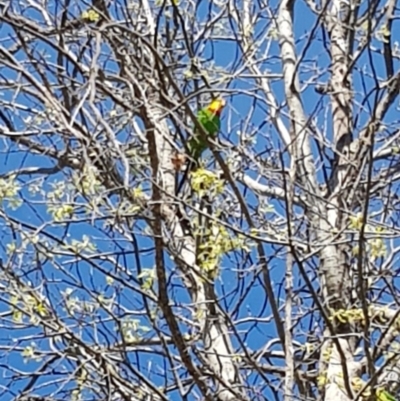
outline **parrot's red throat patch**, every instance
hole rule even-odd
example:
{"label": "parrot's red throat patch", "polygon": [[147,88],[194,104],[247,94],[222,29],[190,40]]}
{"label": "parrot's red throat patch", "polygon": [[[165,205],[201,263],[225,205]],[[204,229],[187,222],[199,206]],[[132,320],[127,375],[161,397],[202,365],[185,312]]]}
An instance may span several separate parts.
{"label": "parrot's red throat patch", "polygon": [[219,117],[220,117],[222,110],[222,108],[218,109],[214,109],[210,107],[207,109],[213,114]]}

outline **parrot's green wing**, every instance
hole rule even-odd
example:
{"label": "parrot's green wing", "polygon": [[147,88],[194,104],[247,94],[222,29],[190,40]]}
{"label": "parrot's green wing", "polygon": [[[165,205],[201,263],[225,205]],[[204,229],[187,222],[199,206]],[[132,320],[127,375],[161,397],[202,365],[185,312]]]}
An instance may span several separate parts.
{"label": "parrot's green wing", "polygon": [[[220,130],[220,117],[206,109],[205,107],[198,112],[197,117],[198,122],[202,125],[207,134],[208,138],[215,138]],[[201,156],[202,153],[208,148],[208,144],[199,133],[195,127],[194,131],[194,135],[190,141],[189,140],[188,146],[191,158],[193,158],[196,163]]]}
{"label": "parrot's green wing", "polygon": [[395,397],[394,397],[389,393],[386,391],[382,389],[378,389],[376,393],[377,395],[377,400],[380,401],[396,401]]}

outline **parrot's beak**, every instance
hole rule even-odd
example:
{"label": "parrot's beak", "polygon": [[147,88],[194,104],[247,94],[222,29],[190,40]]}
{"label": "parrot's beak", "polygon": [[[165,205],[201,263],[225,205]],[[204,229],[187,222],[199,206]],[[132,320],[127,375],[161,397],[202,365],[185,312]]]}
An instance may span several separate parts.
{"label": "parrot's beak", "polygon": [[219,100],[221,109],[226,106],[226,101],[224,99],[220,98]]}

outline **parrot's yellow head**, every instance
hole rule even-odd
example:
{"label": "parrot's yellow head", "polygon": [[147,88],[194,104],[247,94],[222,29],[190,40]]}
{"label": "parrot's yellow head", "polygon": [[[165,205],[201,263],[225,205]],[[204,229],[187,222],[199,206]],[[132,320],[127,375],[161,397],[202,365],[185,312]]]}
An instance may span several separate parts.
{"label": "parrot's yellow head", "polygon": [[221,113],[226,103],[225,104],[225,100],[218,98],[219,99],[214,99],[207,108],[209,111],[218,116],[220,116]]}

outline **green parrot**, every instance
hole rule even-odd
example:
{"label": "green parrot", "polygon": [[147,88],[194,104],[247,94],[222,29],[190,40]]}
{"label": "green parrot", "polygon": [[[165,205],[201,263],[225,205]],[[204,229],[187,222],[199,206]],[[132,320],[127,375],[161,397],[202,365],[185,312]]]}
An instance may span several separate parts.
{"label": "green parrot", "polygon": [[[211,101],[209,105],[199,110],[197,114],[197,119],[204,129],[208,138],[213,139],[218,135],[220,128],[220,119],[221,113],[225,105],[225,100],[218,98]],[[187,177],[189,172],[198,167],[199,160],[202,154],[208,147],[208,143],[196,127],[193,128],[194,133],[191,139],[189,140],[187,145],[190,158],[188,166],[182,179],[177,187],[177,193],[179,193]]]}
{"label": "green parrot", "polygon": [[379,401],[396,401],[395,397],[394,397],[389,393],[385,390],[381,389],[379,389],[376,391],[377,399]]}
{"label": "green parrot", "polygon": [[[204,129],[210,139],[214,139],[218,135],[220,128],[220,118],[222,110],[225,105],[225,101],[222,99],[214,99],[209,105],[199,110],[197,114],[197,119]],[[189,155],[193,160],[196,163],[196,165],[202,154],[208,147],[206,140],[198,132],[197,128],[194,128],[194,133],[193,137],[189,140],[188,145],[189,151]]]}

